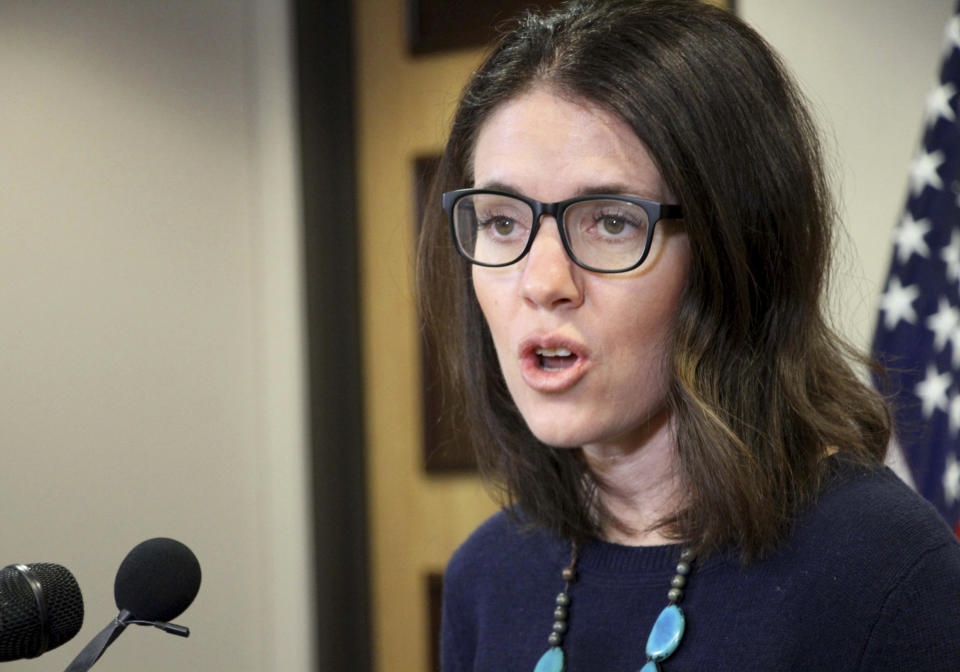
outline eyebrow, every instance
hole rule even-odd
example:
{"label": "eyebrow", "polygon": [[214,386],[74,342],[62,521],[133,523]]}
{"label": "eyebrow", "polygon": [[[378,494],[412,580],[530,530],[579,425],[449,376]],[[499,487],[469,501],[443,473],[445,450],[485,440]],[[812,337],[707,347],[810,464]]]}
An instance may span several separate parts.
{"label": "eyebrow", "polygon": [[[632,195],[650,198],[650,194],[644,195],[620,183],[602,183],[584,186],[575,194],[572,197],[594,194],[621,195]],[[475,188],[497,191],[502,191],[519,195],[523,195],[521,191],[515,187],[506,183],[497,181],[494,181],[476,185]]]}

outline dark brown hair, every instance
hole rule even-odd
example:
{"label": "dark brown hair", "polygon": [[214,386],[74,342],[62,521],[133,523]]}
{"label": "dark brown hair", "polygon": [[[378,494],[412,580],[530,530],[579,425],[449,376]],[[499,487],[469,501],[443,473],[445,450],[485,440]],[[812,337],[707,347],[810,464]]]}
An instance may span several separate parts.
{"label": "dark brown hair", "polygon": [[439,192],[472,185],[472,152],[479,128],[496,107],[537,85],[563,96],[596,104],[624,121],[650,151],[664,181],[684,209],[684,227],[691,245],[690,272],[673,339],[670,404],[676,419],[678,460],[687,507],[659,523],[664,532],[708,554],[732,543],[746,561],[764,555],[782,540],[796,511],[819,492],[827,450],[870,465],[882,459],[890,431],[889,413],[881,397],[859,379],[851,362],[862,361],[831,329],[822,309],[835,218],[815,128],[800,95],[775,54],[759,35],[732,14],[695,0],[610,0],[569,3],[553,14],[524,16],[496,45],[462,92],[421,234],[417,275],[422,311],[446,374],[451,412],[469,431],[485,478],[530,519],[569,538],[590,538],[612,519],[600,503],[580,452],[544,446],[531,435],[506,389],[488,330],[473,291],[468,263],[456,256],[439,203]]}

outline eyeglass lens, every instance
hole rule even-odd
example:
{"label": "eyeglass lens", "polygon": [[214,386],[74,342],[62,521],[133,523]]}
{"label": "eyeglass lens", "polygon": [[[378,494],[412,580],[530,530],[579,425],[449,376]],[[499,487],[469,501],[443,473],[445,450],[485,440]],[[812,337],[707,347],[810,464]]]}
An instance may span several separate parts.
{"label": "eyeglass lens", "polygon": [[[602,270],[616,270],[632,267],[643,256],[648,238],[649,219],[643,207],[626,201],[610,198],[579,201],[569,205],[562,213],[562,225],[573,256],[582,264]],[[473,260],[482,264],[505,265],[519,260],[527,246],[533,226],[534,212],[526,202],[504,195],[481,193],[465,196],[457,201],[453,211],[455,232],[461,249]]]}

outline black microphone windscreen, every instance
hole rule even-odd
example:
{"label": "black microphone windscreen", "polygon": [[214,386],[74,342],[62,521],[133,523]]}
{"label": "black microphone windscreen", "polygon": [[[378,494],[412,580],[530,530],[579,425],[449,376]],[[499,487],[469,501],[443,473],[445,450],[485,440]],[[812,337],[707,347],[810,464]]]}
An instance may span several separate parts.
{"label": "black microphone windscreen", "polygon": [[115,599],[118,609],[130,611],[133,619],[151,621],[167,622],[175,618],[188,608],[198,593],[201,581],[201,570],[197,558],[187,546],[175,540],[166,538],[155,538],[140,543],[130,551],[119,567],[115,582]]}
{"label": "black microphone windscreen", "polygon": [[[78,633],[83,623],[84,611],[82,595],[76,580],[69,570],[59,565],[51,563],[34,563],[24,566],[11,565],[0,570],[0,662],[4,662],[35,657],[68,641]],[[39,598],[22,568],[27,569],[33,580],[39,584]],[[43,618],[38,600],[42,603],[45,614]]]}

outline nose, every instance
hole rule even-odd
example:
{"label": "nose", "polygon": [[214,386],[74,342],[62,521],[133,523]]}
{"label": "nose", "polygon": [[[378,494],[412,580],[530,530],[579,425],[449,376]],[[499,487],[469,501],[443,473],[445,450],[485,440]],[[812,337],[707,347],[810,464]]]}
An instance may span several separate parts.
{"label": "nose", "polygon": [[522,273],[520,291],[522,298],[530,304],[539,308],[553,309],[563,307],[576,307],[582,302],[583,296],[580,271],[567,254],[564,248],[555,219],[549,216],[545,216],[524,261],[525,265]]}

